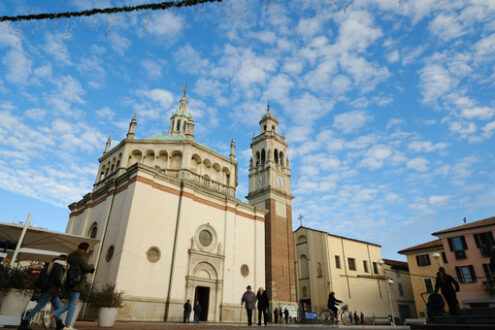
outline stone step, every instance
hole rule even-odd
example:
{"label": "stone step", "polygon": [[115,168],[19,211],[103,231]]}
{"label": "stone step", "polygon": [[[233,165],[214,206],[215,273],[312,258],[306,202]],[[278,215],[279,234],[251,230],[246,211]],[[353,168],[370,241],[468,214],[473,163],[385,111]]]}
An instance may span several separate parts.
{"label": "stone step", "polygon": [[410,326],[411,330],[494,330],[495,328],[493,325],[467,324],[431,324],[421,325],[413,324],[411,325]]}

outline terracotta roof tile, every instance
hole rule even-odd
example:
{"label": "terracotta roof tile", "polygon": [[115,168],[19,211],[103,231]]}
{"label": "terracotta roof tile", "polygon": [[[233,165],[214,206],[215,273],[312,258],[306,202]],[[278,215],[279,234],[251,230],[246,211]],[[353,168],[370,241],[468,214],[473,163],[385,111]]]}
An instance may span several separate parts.
{"label": "terracotta roof tile", "polygon": [[398,251],[398,253],[403,254],[407,254],[405,253],[412,252],[418,250],[433,248],[438,247],[443,247],[441,238],[436,240],[428,242],[418,245],[408,248]]}
{"label": "terracotta roof tile", "polygon": [[408,264],[407,262],[383,258],[384,263],[391,266],[401,268],[408,269]]}
{"label": "terracotta roof tile", "polygon": [[432,234],[436,236],[440,234],[443,234],[468,229],[472,229],[486,226],[495,225],[495,217],[492,217],[469,223],[459,226],[454,227],[436,232]]}

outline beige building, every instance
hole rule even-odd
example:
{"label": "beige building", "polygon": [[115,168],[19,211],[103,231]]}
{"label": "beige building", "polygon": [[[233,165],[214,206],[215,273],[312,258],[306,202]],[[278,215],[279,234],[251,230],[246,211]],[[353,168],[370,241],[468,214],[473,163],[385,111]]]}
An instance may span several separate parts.
{"label": "beige building", "polygon": [[406,318],[417,318],[414,296],[414,292],[411,283],[411,277],[407,262],[388,259],[384,259],[382,269],[387,280],[391,280],[389,284],[389,288],[394,311],[394,317],[400,319],[403,324]]}
{"label": "beige building", "polygon": [[299,304],[306,303],[309,309],[319,314],[322,310],[327,308],[328,296],[330,292],[334,291],[337,298],[345,302],[351,311],[363,312],[366,317],[387,317],[390,313],[390,308],[385,281],[384,273],[377,261],[381,260],[381,246],[376,244],[330,234],[325,232],[304,227],[300,227],[293,233],[294,239],[296,263],[297,294]]}
{"label": "beige building", "polygon": [[[295,303],[295,282],[293,266],[290,178],[285,139],[277,134],[277,121],[269,110],[260,122],[261,134],[253,139],[253,160],[250,167],[250,205],[235,198],[237,182],[237,167],[234,139],[229,157],[222,156],[193,139],[194,121],[188,109],[185,91],[179,107],[172,117],[167,135],[152,135],[143,139],[135,139],[136,117],[131,122],[126,139],[110,150],[110,139],[102,156],[93,190],[77,202],[70,205],[71,212],[66,232],[98,238],[103,242],[95,247],[91,262],[97,264],[95,279],[98,286],[108,283],[116,283],[117,289],[125,291],[125,307],[120,310],[118,318],[122,320],[182,321],[183,305],[186,299],[198,299],[202,306],[201,320],[210,321],[240,322],[242,309],[239,301],[247,285],[268,287],[271,300]],[[271,249],[271,239],[277,239],[276,251]]]}
{"label": "beige building", "polygon": [[435,240],[398,251],[398,253],[406,255],[408,261],[409,271],[411,275],[411,284],[417,313],[419,317],[426,317],[425,310],[425,303],[428,299],[430,293],[434,291],[436,275],[440,266],[445,267],[447,274],[449,270],[441,239]]}

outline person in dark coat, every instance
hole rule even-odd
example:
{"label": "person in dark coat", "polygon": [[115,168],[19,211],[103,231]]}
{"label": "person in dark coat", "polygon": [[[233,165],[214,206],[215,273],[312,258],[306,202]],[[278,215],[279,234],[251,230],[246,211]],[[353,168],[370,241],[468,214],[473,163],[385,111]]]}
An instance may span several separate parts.
{"label": "person in dark coat", "polygon": [[282,323],[283,318],[282,317],[282,313],[283,315],[282,310],[282,308],[279,308],[279,323]]}
{"label": "person in dark coat", "polygon": [[354,323],[355,325],[359,325],[359,318],[357,312],[358,311],[354,311],[353,318],[354,316]]}
{"label": "person in dark coat", "polygon": [[333,291],[331,292],[330,292],[327,305],[328,309],[330,309],[333,313],[335,318],[339,317],[338,316],[338,309],[336,306],[341,303],[343,302],[335,297],[335,293]]}
{"label": "person in dark coat", "polygon": [[288,324],[289,311],[288,310],[286,306],[284,310],[284,315],[286,324]]}
{"label": "person in dark coat", "polygon": [[458,302],[455,293],[459,291],[459,285],[457,281],[451,276],[445,273],[445,269],[441,266],[437,274],[435,288],[435,293],[439,293],[438,292],[440,288],[442,295],[446,301],[449,307],[449,313],[452,315],[458,315]]}
{"label": "person in dark coat", "polygon": [[278,323],[279,314],[278,313],[278,308],[275,308],[273,312],[274,314],[274,322],[275,324]]}
{"label": "person in dark coat", "polygon": [[76,283],[71,284],[66,280],[66,288],[69,295],[69,303],[57,309],[49,316],[58,319],[63,312],[68,311],[65,321],[65,330],[75,330],[71,325],[72,320],[81,291],[85,289],[87,284],[86,275],[95,271],[94,266],[88,263],[88,255],[90,251],[88,243],[84,242],[79,245],[77,249],[69,254],[68,259],[69,268],[68,273],[70,273],[70,268],[74,267],[78,269],[82,275],[80,281]]}
{"label": "person in dark coat", "polygon": [[360,324],[363,325],[365,324],[365,321],[363,312],[361,312],[360,315]]}
{"label": "person in dark coat", "polygon": [[185,302],[184,306],[183,323],[189,323],[190,316],[192,309],[191,302],[190,304],[190,299],[187,299],[186,304]]}
{"label": "person in dark coat", "polygon": [[[46,289],[42,290],[42,295],[37,304],[26,317],[18,328],[18,330],[32,330],[29,327],[29,323],[33,316],[49,302],[51,302],[52,306],[56,309],[60,308],[60,302],[59,298],[60,292],[63,286],[63,281],[66,269],[67,269],[67,255],[61,255],[58,257],[53,259],[48,266],[47,271],[50,285]],[[57,316],[56,321],[56,329],[59,330],[65,328],[63,323]]]}
{"label": "person in dark coat", "polygon": [[269,303],[269,301],[267,293],[262,287],[260,287],[256,295],[258,312],[258,325],[261,326],[261,320],[263,315],[264,325],[266,326],[268,321],[267,318],[267,311]]}
{"label": "person in dark coat", "polygon": [[194,319],[193,323],[199,323],[199,319],[201,312],[201,307],[198,300],[197,299],[193,309],[194,313]]}
{"label": "person in dark coat", "polygon": [[244,304],[246,309],[248,320],[248,326],[252,326],[252,311],[255,307],[256,303],[256,296],[252,290],[250,285],[247,285],[247,290],[243,295],[241,299],[241,305]]}

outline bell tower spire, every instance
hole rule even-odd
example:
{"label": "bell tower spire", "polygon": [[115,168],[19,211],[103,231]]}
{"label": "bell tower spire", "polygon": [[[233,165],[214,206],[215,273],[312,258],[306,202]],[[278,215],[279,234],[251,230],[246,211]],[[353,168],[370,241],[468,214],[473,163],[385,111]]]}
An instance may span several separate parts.
{"label": "bell tower spire", "polygon": [[193,138],[194,125],[194,121],[193,117],[187,108],[188,104],[187,96],[187,86],[183,86],[184,93],[182,97],[179,102],[179,107],[171,117],[170,120],[170,125],[168,135],[177,136],[184,136],[185,139],[192,140]]}
{"label": "bell tower spire", "polygon": [[137,114],[134,114],[132,119],[129,125],[129,129],[127,135],[127,139],[134,139],[135,135],[135,129],[137,124],[136,115]]}
{"label": "bell tower spire", "polygon": [[236,159],[235,152],[235,142],[234,138],[232,138],[230,148],[230,159],[234,161]]}
{"label": "bell tower spire", "polygon": [[108,140],[107,140],[105,148],[104,153],[105,154],[109,151],[111,143],[111,134],[108,138]]}

